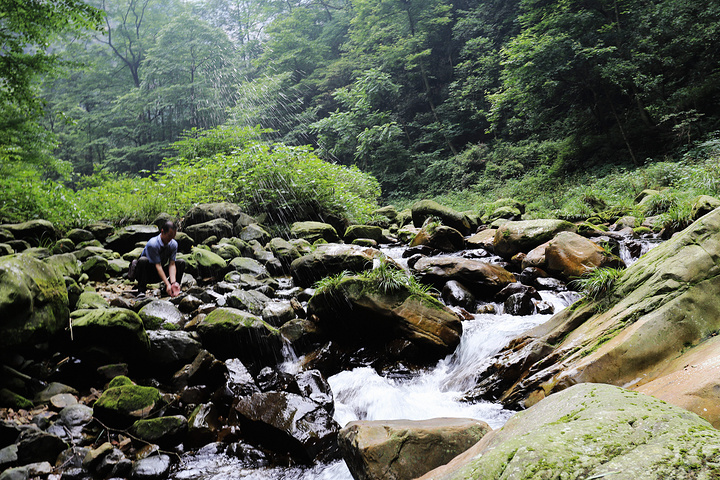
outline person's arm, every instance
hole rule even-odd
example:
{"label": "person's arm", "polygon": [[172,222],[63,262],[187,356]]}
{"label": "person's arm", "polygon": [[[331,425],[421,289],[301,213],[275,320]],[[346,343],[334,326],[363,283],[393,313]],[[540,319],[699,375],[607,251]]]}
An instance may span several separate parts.
{"label": "person's arm", "polygon": [[[161,264],[159,263],[155,263],[154,265],[160,278],[165,285],[165,288],[169,295],[170,294],[171,288],[171,283],[165,274]],[[170,268],[168,272],[171,272]]]}

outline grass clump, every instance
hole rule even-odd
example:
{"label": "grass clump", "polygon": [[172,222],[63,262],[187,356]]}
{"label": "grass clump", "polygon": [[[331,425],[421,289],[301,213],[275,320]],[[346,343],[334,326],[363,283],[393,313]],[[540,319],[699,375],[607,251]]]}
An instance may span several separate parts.
{"label": "grass clump", "polygon": [[623,270],[610,267],[605,267],[592,270],[581,277],[570,282],[570,286],[577,289],[585,298],[595,300],[600,300],[607,297],[612,291],[618,279],[621,277]]}

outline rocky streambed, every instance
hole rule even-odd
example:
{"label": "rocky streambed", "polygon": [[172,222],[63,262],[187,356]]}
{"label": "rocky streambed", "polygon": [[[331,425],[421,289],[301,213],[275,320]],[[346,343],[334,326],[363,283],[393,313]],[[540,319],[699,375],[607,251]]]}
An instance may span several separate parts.
{"label": "rocky streambed", "polygon": [[[690,478],[715,472],[718,436],[709,423],[691,413],[613,386],[568,387],[583,380],[662,392],[676,405],[684,392],[669,386],[674,375],[693,376],[681,362],[693,360],[707,379],[714,327],[711,304],[717,293],[694,285],[714,285],[713,241],[720,233],[719,212],[697,212],[699,222],[635,262],[654,236],[644,227],[626,228],[627,218],[610,226],[502,218],[481,227],[477,218],[421,201],[408,212],[382,211],[386,218],[377,225],[343,225],[308,222],[294,223],[287,237],[272,237],[263,226],[231,204],[201,205],[186,214],[178,240],[189,270],[181,296],[137,298],[125,277],[128,265],[158,228],[153,225],[123,227],[95,224],[59,236],[52,225],[42,221],[0,226],[0,296],[2,364],[0,469],[2,478],[351,478],[482,478],[553,478],[582,478],[646,470],[658,478]],[[591,269],[621,266],[632,263],[608,298],[569,305],[578,297],[567,290],[567,281]],[[671,325],[686,292],[710,292],[681,305],[704,305]],[[621,374],[590,375],[607,357],[622,365]],[[586,423],[602,417],[600,437],[618,431],[617,441],[608,443],[587,431]],[[675,343],[649,344],[636,339],[657,330]],[[715,422],[708,402],[682,405]],[[503,407],[530,408],[499,430],[512,413]],[[536,430],[553,437],[554,448],[530,435]],[[657,310],[668,311],[662,322],[641,320]],[[441,471],[430,471],[468,450]],[[635,370],[645,376],[628,383]],[[673,435],[656,434],[661,427]]]}

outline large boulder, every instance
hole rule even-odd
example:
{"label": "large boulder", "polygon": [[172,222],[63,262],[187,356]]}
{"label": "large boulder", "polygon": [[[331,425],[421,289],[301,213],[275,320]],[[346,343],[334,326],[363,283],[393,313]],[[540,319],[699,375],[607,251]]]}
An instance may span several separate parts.
{"label": "large boulder", "polygon": [[320,279],[346,271],[351,272],[360,272],[372,268],[373,261],[382,255],[379,250],[352,245],[332,244],[321,245],[313,252],[297,259],[292,262],[290,267],[292,276],[297,285],[305,287],[311,286]]}
{"label": "large boulder", "polygon": [[154,414],[161,404],[161,394],[156,388],[131,384],[111,387],[104,391],[95,403],[93,409],[94,416],[108,426],[118,428],[127,428],[137,420],[149,417]]}
{"label": "large boulder", "polygon": [[[611,267],[616,268],[624,267],[624,262],[618,257],[606,251],[597,244],[578,234],[571,232],[560,232],[553,239],[549,241],[545,250],[546,269],[549,273],[558,275],[565,280],[579,277],[588,272],[597,268]],[[526,266],[540,266],[530,264]],[[526,267],[525,261],[522,267]]]}
{"label": "large boulder", "polygon": [[229,221],[232,225],[244,214],[239,206],[235,204],[227,202],[221,202],[219,203],[214,203],[200,204],[194,207],[187,212],[183,220],[183,225],[186,229],[190,226],[218,219],[223,219]]}
{"label": "large boulder", "polygon": [[717,452],[720,447],[720,433],[698,416],[649,396],[607,385],[582,384],[548,397],[533,407],[512,417],[502,429],[491,432],[473,447],[446,465],[427,473],[420,480],[453,480],[515,478],[560,478],[676,479],[712,478],[716,473]]}
{"label": "large boulder", "polygon": [[255,315],[233,308],[218,308],[207,315],[197,326],[197,330],[202,340],[203,346],[221,358],[239,358],[252,371],[256,373],[264,366],[274,364],[282,359],[282,343],[277,330]]}
{"label": "large boulder", "polygon": [[496,293],[507,285],[516,282],[514,275],[502,267],[487,262],[459,257],[424,257],[417,261],[413,268],[425,282],[434,284],[440,288],[448,281],[455,280],[459,282],[479,296],[487,296]]}
{"label": "large boulder", "polygon": [[339,432],[338,441],[341,454],[356,480],[409,480],[414,479],[437,467],[445,464],[480,441],[491,429],[485,422],[467,418],[438,418],[418,421],[404,420],[352,421]]}
{"label": "large boulder", "polygon": [[23,255],[13,255],[0,258],[0,349],[6,349],[28,344],[46,341],[67,326],[69,316],[68,295],[64,279],[55,268],[37,259]]}
{"label": "large boulder", "polygon": [[378,226],[362,225],[353,225],[348,227],[344,234],[344,241],[351,244],[354,240],[361,239],[370,239],[380,243],[383,238],[382,228]]}
{"label": "large boulder", "polygon": [[69,277],[77,280],[81,274],[81,265],[75,255],[68,253],[53,255],[42,260],[56,269],[60,275]]}
{"label": "large boulder", "polygon": [[411,241],[409,246],[412,247],[423,245],[445,252],[453,252],[461,250],[465,248],[465,240],[462,234],[454,228],[437,224],[431,223],[424,226]]}
{"label": "large boulder", "polygon": [[228,270],[228,265],[225,259],[214,253],[203,248],[193,248],[192,253],[188,256],[183,256],[191,270],[198,274],[201,278],[216,279],[221,279]]}
{"label": "large boulder", "polygon": [[413,224],[417,227],[421,227],[428,218],[433,217],[439,218],[442,223],[459,231],[464,235],[469,233],[470,229],[470,223],[465,215],[448,207],[443,206],[436,202],[431,200],[421,200],[412,205],[411,210]]}
{"label": "large boulder", "polygon": [[460,340],[462,325],[456,314],[429,295],[416,293],[405,284],[398,284],[395,288],[382,291],[375,280],[359,277],[344,277],[333,287],[319,290],[309,301],[308,312],[318,316],[321,328],[340,343],[356,345],[360,342],[363,347],[380,349],[398,338],[410,343],[403,354],[415,360],[429,362],[453,352]]}
{"label": "large boulder", "polygon": [[153,366],[158,366],[162,368],[177,368],[193,361],[202,350],[202,346],[191,333],[183,331],[152,330],[147,332],[150,344],[149,351],[149,358]]}
{"label": "large boulder", "polygon": [[522,252],[527,252],[540,245],[552,239],[561,231],[570,231],[574,232],[576,229],[575,225],[569,222],[561,220],[545,219],[533,220],[507,222],[498,228],[495,234],[493,245],[494,253],[505,258],[510,258],[516,254]]}
{"label": "large boulder", "polygon": [[489,228],[481,231],[471,236],[466,239],[466,245],[470,248],[482,248],[489,251],[493,251],[493,247],[495,234],[497,230],[495,229]]}
{"label": "large boulder", "polygon": [[292,224],[290,233],[293,238],[299,238],[304,239],[311,243],[313,243],[319,240],[324,240],[331,243],[340,241],[340,238],[335,228],[331,225],[326,223],[309,221],[303,222],[296,222]]}
{"label": "large boulder", "polygon": [[200,243],[213,236],[219,239],[233,237],[233,224],[223,218],[219,218],[198,224],[187,226],[183,229],[195,242]]}
{"label": "large boulder", "polygon": [[0,225],[0,228],[10,232],[16,240],[24,240],[31,244],[31,246],[37,247],[41,245],[50,244],[55,242],[57,238],[57,233],[53,224],[46,220],[38,219],[16,224],[6,224]]}
{"label": "large boulder", "polygon": [[142,321],[138,314],[129,309],[119,308],[98,308],[94,309],[76,310],[71,315],[72,347],[77,350],[89,350],[101,353],[105,356],[112,359],[131,360],[137,361],[143,359],[149,350],[149,340]]}
{"label": "large boulder", "polygon": [[331,456],[336,448],[336,440],[339,427],[327,410],[322,405],[302,396],[292,393],[271,391],[240,398],[235,405],[235,411],[239,417],[244,437],[255,443],[260,443],[269,448],[289,453],[300,462],[310,464],[316,459]]}
{"label": "large boulder", "polygon": [[255,240],[264,245],[270,241],[271,235],[261,226],[255,223],[256,224],[251,224],[245,227],[239,232],[238,237],[242,240],[246,242],[250,242]]}
{"label": "large boulder", "polygon": [[146,242],[161,233],[155,225],[130,225],[125,227],[106,239],[105,245],[107,249],[123,254],[132,251],[137,243]]}
{"label": "large boulder", "polygon": [[[554,392],[580,382],[606,383],[636,388],[655,382],[654,386],[645,387],[655,392],[662,381],[682,376],[687,378],[664,393],[670,402],[675,399],[711,422],[720,425],[720,410],[706,407],[707,403],[720,403],[720,388],[715,377],[708,377],[717,351],[715,336],[720,328],[720,243],[720,208],[705,216],[667,242],[651,250],[625,271],[607,296],[564,311],[510,343],[477,375],[481,380],[468,396],[472,398],[497,398],[507,405],[526,407]],[[706,365],[702,368],[685,369],[686,365]]]}
{"label": "large boulder", "polygon": [[143,321],[144,326],[146,330],[154,330],[168,324],[175,326],[179,326],[183,322],[184,318],[182,314],[174,304],[167,300],[153,300],[142,307],[137,313]]}

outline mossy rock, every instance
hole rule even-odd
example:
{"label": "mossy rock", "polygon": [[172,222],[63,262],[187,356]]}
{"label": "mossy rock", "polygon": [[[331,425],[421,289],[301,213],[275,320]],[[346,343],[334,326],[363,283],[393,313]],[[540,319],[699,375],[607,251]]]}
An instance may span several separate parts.
{"label": "mossy rock", "polygon": [[429,217],[437,217],[445,225],[460,231],[463,235],[469,233],[470,227],[470,223],[464,214],[431,200],[422,200],[412,205],[411,209],[412,215],[412,219],[414,226],[420,228]]}
{"label": "mossy rock", "polygon": [[70,253],[66,253],[62,254],[58,254],[47,257],[43,261],[53,267],[63,276],[67,276],[77,280],[81,274],[80,264],[75,256]]}
{"label": "mossy rock", "polygon": [[12,348],[27,344],[46,341],[66,327],[68,322],[69,308],[68,294],[63,277],[54,267],[32,257],[23,255],[12,255],[0,258],[0,349]]}
{"label": "mossy rock", "polygon": [[211,246],[212,251],[227,261],[231,260],[242,255],[242,251],[234,245],[230,243],[223,243]]}
{"label": "mossy rock", "polygon": [[642,227],[637,227],[633,229],[633,231],[637,236],[653,233],[652,229],[647,227],[641,226]]}
{"label": "mossy rock", "polygon": [[84,291],[80,295],[76,305],[76,309],[90,309],[107,308],[110,306],[106,299],[96,292],[92,291]]}
{"label": "mossy rock", "polygon": [[88,350],[100,352],[109,357],[109,360],[128,360],[138,361],[142,360],[149,350],[149,340],[142,321],[139,315],[131,310],[120,308],[101,308],[77,310],[71,314],[72,329],[74,338],[70,346],[75,349],[84,351]]}
{"label": "mossy rock", "polygon": [[164,446],[168,446],[175,445],[181,442],[188,429],[188,420],[181,415],[139,420],[134,423],[129,432],[136,437],[147,442]]}
{"label": "mossy rock", "polygon": [[554,238],[556,234],[562,231],[567,231],[576,232],[576,226],[569,222],[561,220],[549,219],[540,219],[538,220],[514,221],[505,223],[499,227],[495,235],[494,244],[494,252],[498,255],[508,259],[520,252],[527,252],[540,245]]}
{"label": "mossy rock", "polygon": [[62,238],[57,241],[53,246],[51,250],[53,254],[63,254],[73,252],[76,248],[75,243],[71,240],[66,238]]}
{"label": "mossy rock", "polygon": [[32,401],[18,394],[17,394],[6,388],[2,388],[0,391],[0,407],[10,408],[15,409],[24,409],[28,410],[33,408],[34,406]]}
{"label": "mossy rock", "polygon": [[318,240],[322,239],[328,242],[337,242],[341,239],[333,226],[327,223],[306,221],[307,222],[296,222],[292,224],[290,233],[292,237],[304,239],[311,243],[315,243]]}
{"label": "mossy rock", "polygon": [[192,263],[195,267],[199,275],[203,277],[222,278],[227,270],[228,265],[225,259],[214,253],[206,249],[197,247],[192,249],[190,256]]}
{"label": "mossy rock", "polygon": [[251,275],[258,279],[262,279],[269,278],[269,273],[266,267],[256,260],[248,257],[238,257],[231,260],[229,265],[234,271]]}
{"label": "mossy rock", "polygon": [[8,231],[13,235],[15,239],[28,241],[32,246],[36,247],[47,242],[55,242],[57,238],[57,232],[53,224],[46,220],[38,219],[16,224],[6,224],[0,225],[4,230]]}
{"label": "mossy rock", "polygon": [[158,409],[162,400],[162,396],[156,388],[134,385],[122,385],[117,387],[107,388],[95,403],[93,409],[93,415],[99,420],[110,427],[119,428],[125,428],[133,424],[136,420],[148,417]]}
{"label": "mossy rock", "polygon": [[344,235],[344,242],[351,243],[357,239],[371,239],[379,243],[381,242],[383,237],[382,232],[382,228],[377,226],[363,225],[351,225],[346,231]]}

